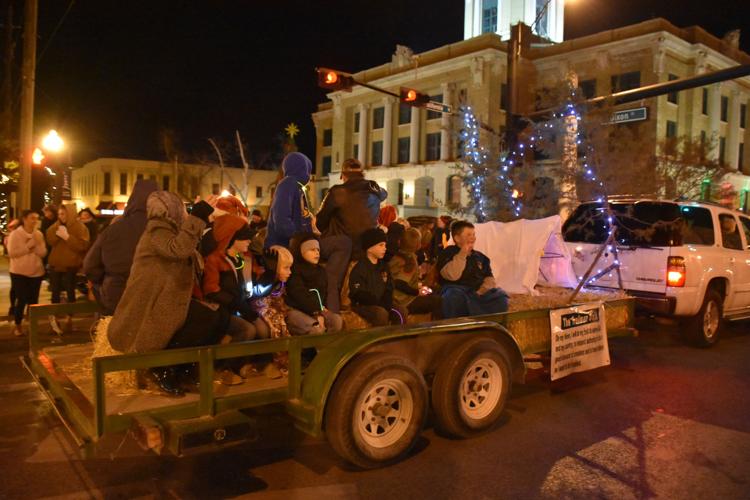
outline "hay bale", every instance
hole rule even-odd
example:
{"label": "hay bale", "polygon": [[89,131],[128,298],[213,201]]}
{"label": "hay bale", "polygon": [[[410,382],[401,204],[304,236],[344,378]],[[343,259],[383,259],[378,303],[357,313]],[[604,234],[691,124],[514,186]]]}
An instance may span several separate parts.
{"label": "hay bale", "polygon": [[[105,386],[120,395],[129,395],[139,393],[135,370],[124,371],[112,372],[105,374]],[[94,343],[94,351],[91,358],[92,360],[98,357],[113,356],[123,354],[112,347],[108,339],[107,330],[112,318],[111,316],[102,316],[96,324]]]}

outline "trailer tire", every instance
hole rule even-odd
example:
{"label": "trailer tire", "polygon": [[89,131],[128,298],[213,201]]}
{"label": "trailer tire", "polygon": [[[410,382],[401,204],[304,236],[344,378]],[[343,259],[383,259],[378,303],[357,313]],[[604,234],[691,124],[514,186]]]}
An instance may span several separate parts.
{"label": "trailer tire", "polygon": [[426,384],[422,375],[410,361],[394,355],[385,353],[371,353],[360,356],[348,365],[340,374],[330,393],[325,419],[326,436],[333,449],[342,457],[351,463],[363,469],[377,468],[398,461],[413,447],[422,431],[428,410],[428,397]]}
{"label": "trailer tire", "polygon": [[699,347],[710,347],[714,345],[718,342],[723,325],[723,299],[721,294],[714,288],[709,288],[706,292],[703,303],[698,313],[694,316],[687,319],[685,323],[687,337],[690,343]]}
{"label": "trailer tire", "polygon": [[508,396],[511,390],[511,372],[508,353],[502,345],[490,338],[475,338],[464,342],[448,354],[439,365],[434,378],[432,389],[432,403],[436,421],[436,427],[442,432],[454,437],[465,438],[482,433],[493,426],[502,414]]}

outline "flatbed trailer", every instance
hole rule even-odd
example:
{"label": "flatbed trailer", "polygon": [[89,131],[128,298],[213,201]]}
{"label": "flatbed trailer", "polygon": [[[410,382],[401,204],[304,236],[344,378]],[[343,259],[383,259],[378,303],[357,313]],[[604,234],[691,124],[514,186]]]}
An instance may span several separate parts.
{"label": "flatbed trailer", "polygon": [[[428,410],[433,411],[437,428],[457,437],[466,437],[492,429],[501,415],[513,382],[523,383],[526,373],[525,356],[550,352],[551,342],[549,308],[437,321],[413,325],[382,327],[341,333],[292,337],[92,358],[93,344],[52,343],[40,330],[40,322],[53,314],[95,314],[99,307],[91,301],[71,304],[37,305],[30,307],[29,353],[22,360],[85,456],[94,453],[102,436],[130,432],[144,448],[180,456],[255,440],[258,426],[253,410],[268,405],[282,405],[298,429],[314,437],[326,436],[332,447],[345,459],[364,469],[396,462],[408,452],[421,433]],[[142,391],[128,393],[107,387],[105,376],[110,373],[189,363],[197,364],[200,382],[198,391],[179,399]],[[216,361],[287,352],[289,361],[288,377],[274,380],[259,375],[238,386],[214,385],[214,370]],[[608,337],[633,335],[634,299],[620,298],[604,302]],[[70,378],[73,371],[90,366],[90,375]],[[311,362],[303,364],[303,352],[317,352]]]}

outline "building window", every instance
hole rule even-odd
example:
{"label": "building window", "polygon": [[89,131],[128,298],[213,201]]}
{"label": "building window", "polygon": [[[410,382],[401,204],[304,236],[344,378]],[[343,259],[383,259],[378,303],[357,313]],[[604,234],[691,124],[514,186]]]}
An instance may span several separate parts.
{"label": "building window", "polygon": [[383,164],[383,141],[373,141],[372,146],[372,166],[378,166]]}
{"label": "building window", "polygon": [[212,194],[217,195],[221,194],[220,193],[220,185],[215,183],[213,184],[212,185]]}
{"label": "building window", "polygon": [[[671,92],[667,94],[667,101],[671,103],[678,104],[678,94],[675,90],[675,92]],[[671,81],[676,80],[679,78],[678,76],[673,74],[669,74],[668,76],[668,80]]]}
{"label": "building window", "polygon": [[677,136],[677,124],[675,121],[667,120],[666,125],[666,137],[669,138],[673,138]]}
{"label": "building window", "polygon": [[119,192],[120,195],[127,195],[127,190],[128,178],[127,173],[120,173]]}
{"label": "building window", "polygon": [[498,9],[497,0],[493,0],[492,2],[489,1],[483,2],[482,17],[482,33],[493,33],[497,31],[498,15]]}
{"label": "building window", "polygon": [[596,79],[590,79],[584,80],[579,82],[579,86],[581,93],[584,98],[589,99],[596,97]]}
{"label": "building window", "polygon": [[103,193],[105,195],[111,195],[111,173],[109,172],[105,172],[103,176],[104,180]]}
{"label": "building window", "polygon": [[726,140],[724,137],[720,137],[719,142],[719,163],[724,166],[725,160]]}
{"label": "building window", "polygon": [[358,133],[360,129],[360,113],[355,111],[354,116],[354,133]]}
{"label": "building window", "polygon": [[400,137],[398,139],[398,143],[397,164],[404,164],[409,162],[410,146],[410,137]]}
{"label": "building window", "polygon": [[397,197],[397,205],[403,205],[404,203],[404,186],[403,182],[399,182],[398,184]]}
{"label": "building window", "polygon": [[356,143],[353,147],[353,153],[352,157],[356,159],[360,158],[359,157],[359,145],[357,144]]}
{"label": "building window", "polygon": [[707,116],[708,112],[708,89],[704,88],[702,90],[702,114]]}
{"label": "building window", "polygon": [[741,104],[740,107],[740,118],[739,122],[740,124],[740,128],[744,128],[746,127],[746,123],[747,105],[745,104]]}
{"label": "building window", "polygon": [[169,191],[170,189],[170,178],[168,175],[164,175],[162,179],[162,189],[165,191]]}
{"label": "building window", "polygon": [[262,186],[256,186],[255,189],[255,198],[258,199],[262,199],[263,197],[263,190]]}
{"label": "building window", "polygon": [[503,83],[501,84],[500,95],[500,109],[503,110],[507,110],[508,108],[508,88],[507,84]]}
{"label": "building window", "polygon": [[549,13],[548,4],[550,3],[549,0],[536,0],[536,7],[535,11],[537,19],[538,19],[537,23],[536,32],[539,36],[544,37],[548,37]]}
{"label": "building window", "polygon": [[461,201],[462,180],[459,175],[453,175],[448,178],[446,198],[449,205],[459,205]]}
{"label": "building window", "polygon": [[411,119],[412,106],[404,104],[399,104],[399,114],[398,123],[399,125],[404,124],[410,123]]}
{"label": "building window", "polygon": [[373,114],[373,129],[382,129],[384,126],[384,115],[385,107],[379,107],[374,109]]}
{"label": "building window", "polygon": [[[428,111],[427,114],[427,120],[442,118],[442,113],[433,111]],[[431,96],[430,100],[435,102],[439,102],[442,103],[443,101],[443,96],[444,95],[440,94],[439,95]]]}
{"label": "building window", "polygon": [[726,96],[721,96],[721,106],[720,111],[721,121],[723,122],[727,122],[728,120],[728,97]]}
{"label": "building window", "polygon": [[322,176],[326,176],[330,174],[332,165],[332,157],[329,155],[322,157]]}
{"label": "building window", "polygon": [[438,133],[430,133],[426,135],[426,142],[427,146],[426,155],[426,161],[435,161],[440,159],[441,133],[437,132]]}
{"label": "building window", "polygon": [[324,129],[323,134],[323,147],[327,147],[332,145],[332,129]]}
{"label": "building window", "polygon": [[634,71],[611,76],[611,86],[612,92],[619,92],[637,88],[640,87],[640,71]]}
{"label": "building window", "polygon": [[744,174],[743,164],[744,166],[744,143],[739,143],[738,165],[739,171]]}

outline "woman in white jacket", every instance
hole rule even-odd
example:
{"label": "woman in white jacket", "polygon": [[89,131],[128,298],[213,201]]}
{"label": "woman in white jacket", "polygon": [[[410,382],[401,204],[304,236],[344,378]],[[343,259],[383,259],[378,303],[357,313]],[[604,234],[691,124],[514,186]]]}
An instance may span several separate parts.
{"label": "woman in white jacket", "polygon": [[16,337],[24,334],[21,325],[26,307],[31,304],[36,304],[38,301],[41,282],[45,274],[43,259],[47,252],[44,236],[37,228],[40,216],[35,212],[26,209],[21,216],[22,225],[10,233],[8,241],[8,253],[10,260],[10,274],[12,285],[16,295],[16,302],[14,312],[15,325],[13,333]]}

